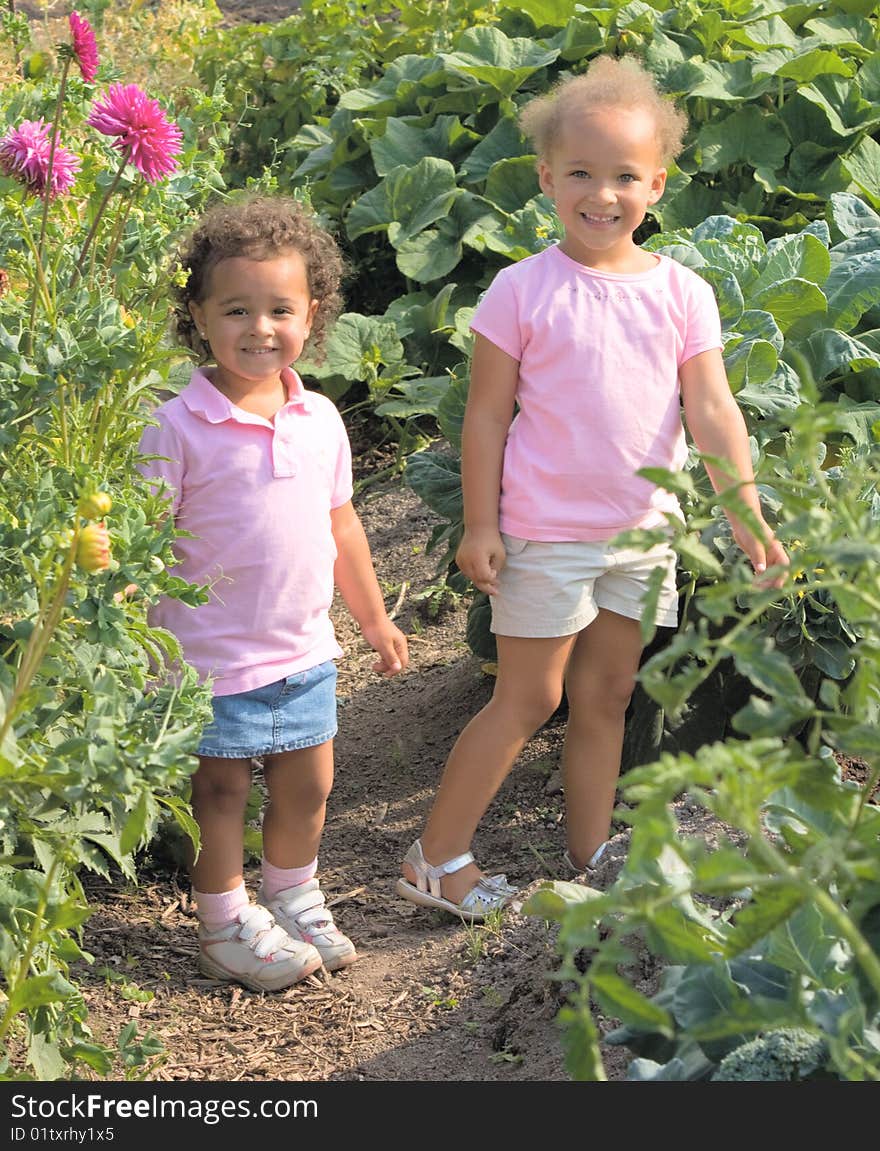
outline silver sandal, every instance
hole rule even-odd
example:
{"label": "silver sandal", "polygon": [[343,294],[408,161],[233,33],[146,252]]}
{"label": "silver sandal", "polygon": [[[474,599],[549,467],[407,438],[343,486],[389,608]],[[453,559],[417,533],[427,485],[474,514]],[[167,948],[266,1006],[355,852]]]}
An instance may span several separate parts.
{"label": "silver sandal", "polygon": [[568,850],[563,853],[563,860],[567,867],[575,874],[581,874],[596,870],[608,846],[608,841],[604,841],[596,850],[584,866],[579,866],[575,864]]}
{"label": "silver sandal", "polygon": [[468,852],[435,866],[429,864],[424,857],[420,840],[416,840],[408,850],[404,860],[414,869],[417,883],[413,884],[402,877],[398,879],[396,889],[398,894],[413,903],[447,911],[469,922],[482,921],[491,912],[503,907],[518,889],[508,884],[505,875],[482,876],[457,904],[442,896],[440,882],[442,877],[458,871],[474,861],[472,853]]}

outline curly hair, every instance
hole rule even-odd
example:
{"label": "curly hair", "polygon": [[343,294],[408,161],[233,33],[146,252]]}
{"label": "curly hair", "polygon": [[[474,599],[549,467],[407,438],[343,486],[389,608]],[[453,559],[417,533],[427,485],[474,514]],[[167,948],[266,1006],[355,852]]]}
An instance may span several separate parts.
{"label": "curly hair", "polygon": [[581,108],[608,108],[643,109],[653,116],[656,126],[658,146],[664,161],[672,159],[681,152],[688,123],[686,113],[676,107],[673,100],[660,92],[652,75],[630,56],[619,59],[604,55],[594,58],[585,73],[560,81],[549,93],[531,100],[520,112],[519,123],[525,135],[533,141],[539,157],[546,157],[552,149],[558,136],[561,122],[567,110],[575,105]]}
{"label": "curly hair", "polygon": [[224,259],[238,257],[266,260],[296,250],[302,257],[305,265],[310,296],[320,302],[310,328],[309,345],[314,351],[320,350],[329,328],[342,308],[340,285],[344,271],[344,261],[334,238],[319,225],[313,215],[296,199],[281,196],[250,195],[220,203],[208,209],[185,238],[178,252],[176,264],[185,274],[185,282],[174,284],[172,291],[173,307],[172,330],[179,343],[195,352],[202,363],[209,358],[209,348],[199,335],[189,309],[190,302],[201,303],[209,293],[212,270]]}

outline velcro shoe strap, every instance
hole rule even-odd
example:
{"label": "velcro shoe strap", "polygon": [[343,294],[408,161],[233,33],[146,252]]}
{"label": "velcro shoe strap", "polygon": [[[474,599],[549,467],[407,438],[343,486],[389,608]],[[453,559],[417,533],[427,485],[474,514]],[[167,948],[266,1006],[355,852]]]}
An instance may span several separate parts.
{"label": "velcro shoe strap", "polygon": [[438,897],[441,895],[440,881],[441,877],[459,871],[475,860],[471,852],[467,852],[435,866],[425,863],[425,868],[431,894]]}
{"label": "velcro shoe strap", "polygon": [[323,908],[325,903],[324,893],[319,888],[285,899],[283,904],[285,913],[296,919],[303,914],[317,908]]}

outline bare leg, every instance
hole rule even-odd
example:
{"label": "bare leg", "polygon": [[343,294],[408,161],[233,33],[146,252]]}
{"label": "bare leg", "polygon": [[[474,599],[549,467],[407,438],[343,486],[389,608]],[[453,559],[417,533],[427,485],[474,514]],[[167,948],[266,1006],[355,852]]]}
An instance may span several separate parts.
{"label": "bare leg", "polygon": [[625,714],[635,683],[642,647],[639,622],[600,608],[598,617],[578,637],[568,665],[565,682],[569,711],[563,754],[563,772],[568,848],[574,862],[584,864],[608,837],[621,759]]}
{"label": "bare leg", "polygon": [[192,778],[192,801],[193,813],[200,830],[201,848],[198,858],[189,868],[194,889],[206,893],[218,893],[231,891],[243,882],[243,851],[244,817],[251,784],[251,760],[208,757],[200,757],[198,769]]}
{"label": "bare leg", "polygon": [[[451,751],[421,842],[426,860],[436,866],[467,851],[477,826],[528,739],[551,716],[561,700],[564,669],[577,636],[540,639],[498,636],[498,676],[492,699],[465,727]],[[474,864],[443,878],[440,886],[444,897],[458,903],[480,877],[480,869]],[[411,883],[416,879],[410,867],[404,864],[403,873]]]}
{"label": "bare leg", "polygon": [[274,755],[265,759],[264,774],[269,796],[262,823],[264,857],[276,867],[286,869],[306,866],[317,856],[326,816],[326,803],[332,787],[334,773],[333,740],[315,746]]}

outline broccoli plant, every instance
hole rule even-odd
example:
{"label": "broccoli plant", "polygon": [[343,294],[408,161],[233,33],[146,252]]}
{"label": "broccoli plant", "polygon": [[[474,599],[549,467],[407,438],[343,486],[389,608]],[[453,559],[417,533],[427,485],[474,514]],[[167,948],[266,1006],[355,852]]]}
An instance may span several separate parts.
{"label": "broccoli plant", "polygon": [[722,1060],[717,1070],[711,1077],[712,1081],[789,1081],[829,1077],[824,1073],[829,1051],[823,1037],[801,1028],[784,1028],[762,1035],[738,1047]]}

